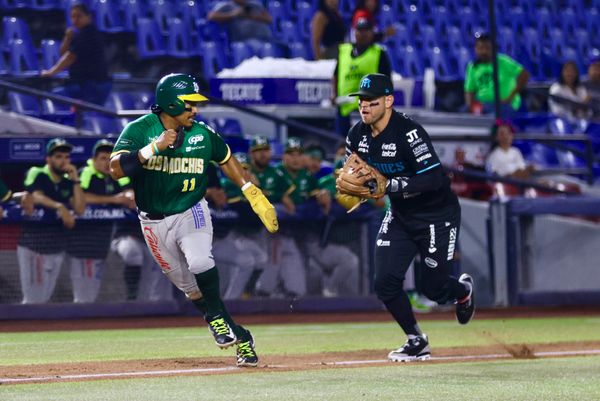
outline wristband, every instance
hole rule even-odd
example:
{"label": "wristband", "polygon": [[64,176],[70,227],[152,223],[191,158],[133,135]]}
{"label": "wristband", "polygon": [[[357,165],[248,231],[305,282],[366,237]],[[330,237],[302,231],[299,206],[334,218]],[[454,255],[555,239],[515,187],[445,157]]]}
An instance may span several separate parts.
{"label": "wristband", "polygon": [[252,184],[253,186],[252,182],[249,181],[245,183],[241,188],[242,191],[244,191],[250,187]]}
{"label": "wristband", "polygon": [[140,149],[140,151],[139,151],[141,155],[145,160],[149,160],[154,154],[153,147],[153,143],[151,143]]}
{"label": "wristband", "polygon": [[158,155],[160,152],[157,145],[156,141],[152,141],[151,146],[152,144],[153,153],[156,155]]}

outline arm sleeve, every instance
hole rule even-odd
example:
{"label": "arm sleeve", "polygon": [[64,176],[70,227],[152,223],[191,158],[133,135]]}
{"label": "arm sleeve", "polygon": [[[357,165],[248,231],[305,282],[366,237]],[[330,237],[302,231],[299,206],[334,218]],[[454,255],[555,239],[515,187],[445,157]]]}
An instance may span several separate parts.
{"label": "arm sleeve", "polygon": [[437,190],[442,186],[444,175],[442,167],[437,165],[437,167],[424,173],[410,177],[394,177],[389,179],[386,193],[390,194],[397,193],[408,193],[433,191]]}

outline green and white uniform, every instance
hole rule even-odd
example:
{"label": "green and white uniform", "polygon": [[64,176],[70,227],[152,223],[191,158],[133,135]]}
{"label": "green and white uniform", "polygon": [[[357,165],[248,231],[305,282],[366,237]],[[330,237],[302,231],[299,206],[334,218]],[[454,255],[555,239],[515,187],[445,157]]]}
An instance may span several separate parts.
{"label": "green and white uniform", "polygon": [[[230,148],[212,128],[201,122],[194,122],[192,127],[184,129],[183,145],[177,149],[169,148],[152,157],[145,163],[141,172],[132,179],[132,183],[144,237],[155,259],[163,271],[176,286],[188,295],[199,291],[194,275],[205,272],[215,266],[211,251],[213,233],[210,212],[204,196],[207,188],[207,179],[206,168],[211,160],[224,165],[231,156]],[[125,152],[136,152],[158,138],[165,129],[157,115],[149,114],[130,123],[121,134],[114,148],[113,155]]]}
{"label": "green and white uniform", "polygon": [[289,194],[293,191],[293,184],[284,175],[280,170],[272,166],[267,166],[264,170],[260,171],[251,166],[251,171],[259,181],[260,187],[264,194],[271,203],[280,203],[284,195]]}

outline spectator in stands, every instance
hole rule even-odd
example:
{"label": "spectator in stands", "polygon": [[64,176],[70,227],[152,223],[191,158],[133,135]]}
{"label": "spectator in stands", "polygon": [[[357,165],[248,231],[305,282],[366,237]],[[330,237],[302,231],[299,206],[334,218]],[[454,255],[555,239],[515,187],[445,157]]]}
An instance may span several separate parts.
{"label": "spectator in stands", "polygon": [[1,204],[8,202],[12,200],[19,201],[24,214],[29,216],[33,214],[34,205],[32,196],[29,192],[25,191],[19,192],[13,192],[6,186],[4,182],[0,179],[0,220],[2,220],[4,216],[4,210]]}
{"label": "spectator in stands", "polygon": [[375,41],[380,42],[384,40],[384,38],[392,36],[395,34],[396,30],[394,26],[384,27],[383,32],[379,32],[377,28],[377,18],[381,6],[379,0],[358,0],[352,16],[352,26],[355,26],[359,19],[364,18],[368,19],[375,28]]}
{"label": "spectator in stands", "polygon": [[588,68],[588,78],[583,84],[586,89],[588,94],[590,98],[590,106],[592,107],[593,117],[599,120],[600,116],[600,57],[599,57],[592,60]]}
{"label": "spectator in stands", "polygon": [[498,120],[492,128],[492,136],[494,143],[492,150],[488,156],[486,167],[488,171],[503,177],[509,176],[515,178],[528,179],[534,170],[533,165],[527,165],[520,150],[512,145],[514,137],[515,129],[510,123],[504,120]]}
{"label": "spectator in stands", "polygon": [[[563,64],[558,81],[552,84],[549,91],[550,95],[554,95],[566,99],[581,103],[587,103],[589,99],[586,88],[580,82],[578,67],[575,61],[568,61]],[[551,98],[549,102],[550,111],[556,116],[570,119],[585,118],[589,116],[589,114],[586,106],[577,106],[573,104],[564,103]]]}
{"label": "spectator in stands", "polygon": [[87,6],[81,2],[70,7],[71,27],[67,28],[60,49],[61,58],[50,69],[41,71],[41,77],[50,77],[65,69],[69,69],[69,78],[64,87],[56,91],[62,95],[101,105],[105,103],[112,88],[112,84],[108,74],[108,65],[104,51],[104,41],[101,34],[93,23],[92,16]]}
{"label": "spectator in stands", "polygon": [[361,78],[365,75],[378,72],[391,77],[391,64],[387,53],[384,48],[374,42],[375,35],[372,24],[367,18],[360,18],[354,27],[356,34],[356,43],[345,43],[340,45],[337,63],[332,80],[332,102],[338,105],[338,110],[336,118],[336,131],[342,136],[346,136],[350,128],[350,113],[358,109],[358,103],[356,99],[347,97],[359,87]]}
{"label": "spectator in stands", "polygon": [[318,8],[311,21],[311,39],[313,54],[315,60],[328,59],[336,59],[338,55],[339,45],[344,42],[345,37],[347,30],[346,25],[338,8],[339,0],[319,0],[318,4]]}
{"label": "spectator in stands", "polygon": [[227,25],[228,34],[230,42],[246,42],[257,51],[262,42],[269,42],[272,38],[272,33],[270,25],[272,22],[272,17],[263,5],[261,1],[255,0],[226,0],[217,2],[209,13],[207,19],[214,22]]}
{"label": "spectator in stands", "polygon": [[[475,51],[476,59],[468,64],[466,71],[464,87],[466,106],[470,112],[477,114],[494,112],[494,89],[492,59],[492,42],[489,34],[485,33],[476,35]],[[521,101],[520,92],[525,88],[529,78],[529,74],[523,66],[505,54],[497,54],[498,65],[499,97],[502,103],[501,109],[502,115],[506,118],[521,107]]]}
{"label": "spectator in stands", "polygon": [[75,226],[75,219],[68,207],[71,207],[77,215],[83,215],[85,207],[85,199],[81,186],[77,169],[70,161],[70,156],[72,145],[60,138],[56,138],[49,141],[46,148],[46,165],[42,167],[32,167],[27,173],[25,181],[25,189],[32,193],[34,204],[44,207],[44,215],[49,217],[50,221],[44,222],[34,221],[24,222],[22,233],[17,248],[17,254],[20,270],[21,286],[24,298],[22,303],[46,303],[52,295],[63,261],[69,238],[68,232]]}
{"label": "spectator in stands", "polygon": [[309,173],[314,176],[317,180],[324,176],[332,173],[332,168],[328,165],[324,165],[323,161],[324,161],[326,153],[324,148],[320,144],[314,143],[306,146],[304,154],[305,160],[304,164]]}

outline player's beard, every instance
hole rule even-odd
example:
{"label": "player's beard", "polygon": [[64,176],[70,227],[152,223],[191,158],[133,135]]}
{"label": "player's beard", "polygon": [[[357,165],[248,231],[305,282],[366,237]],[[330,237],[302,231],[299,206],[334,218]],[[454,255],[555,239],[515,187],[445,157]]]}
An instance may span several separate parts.
{"label": "player's beard", "polygon": [[61,176],[67,173],[67,170],[56,166],[50,165],[49,167],[52,172],[56,175]]}

